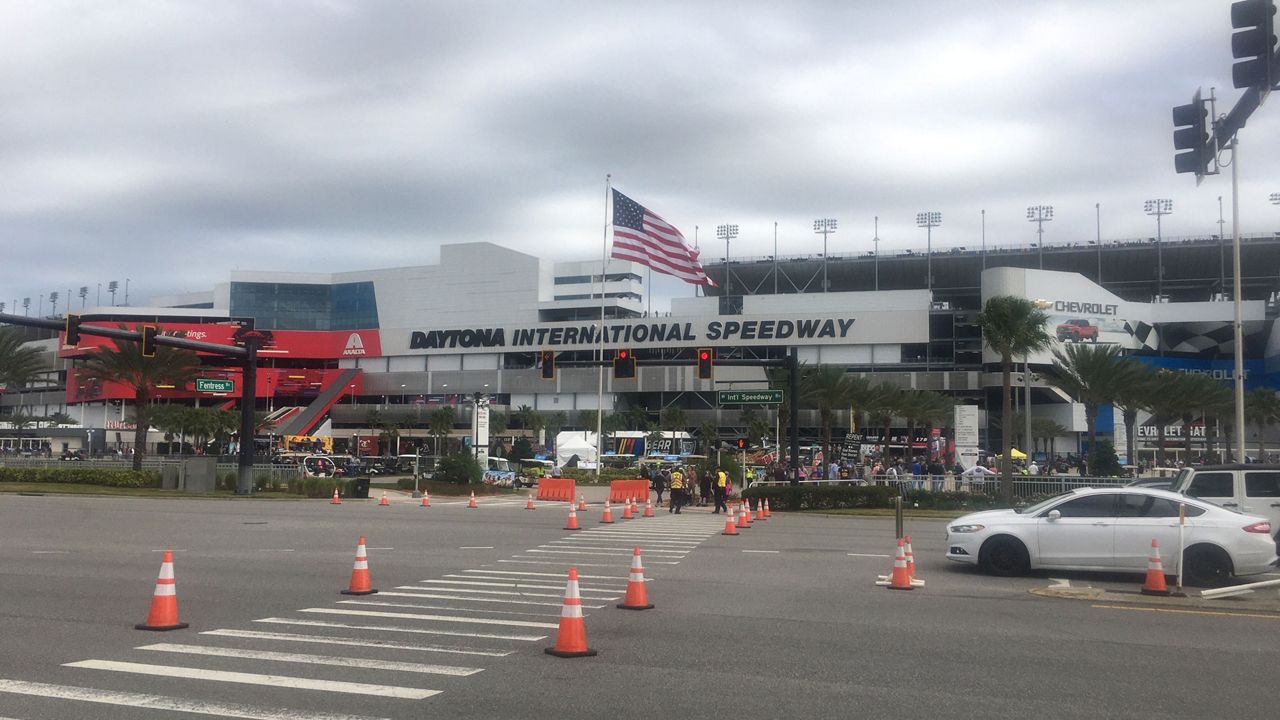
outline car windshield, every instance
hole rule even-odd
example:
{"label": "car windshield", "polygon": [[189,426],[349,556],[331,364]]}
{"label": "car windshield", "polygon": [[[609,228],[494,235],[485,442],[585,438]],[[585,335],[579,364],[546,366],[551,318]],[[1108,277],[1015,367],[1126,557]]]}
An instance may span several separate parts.
{"label": "car windshield", "polygon": [[1034,514],[1055,503],[1067,496],[1072,494],[1070,491],[1047,499],[1033,505],[1020,508],[1015,508],[1015,512],[1022,514]]}

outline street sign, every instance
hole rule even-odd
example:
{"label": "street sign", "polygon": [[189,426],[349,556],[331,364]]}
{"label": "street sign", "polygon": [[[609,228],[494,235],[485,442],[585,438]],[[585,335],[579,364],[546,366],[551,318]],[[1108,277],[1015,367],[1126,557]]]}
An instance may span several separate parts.
{"label": "street sign", "polygon": [[214,393],[232,393],[235,389],[235,382],[232,380],[225,380],[202,378],[195,379],[195,389],[197,392]]}
{"label": "street sign", "polygon": [[718,392],[718,404],[723,405],[757,404],[777,405],[783,403],[783,392],[780,388],[775,390],[731,391],[722,390]]}

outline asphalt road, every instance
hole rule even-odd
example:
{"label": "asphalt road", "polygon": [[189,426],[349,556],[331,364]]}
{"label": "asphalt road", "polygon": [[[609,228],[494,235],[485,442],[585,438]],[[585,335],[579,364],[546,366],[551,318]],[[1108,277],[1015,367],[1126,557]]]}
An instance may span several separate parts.
{"label": "asphalt road", "polygon": [[[996,579],[951,564],[942,557],[943,523],[909,519],[923,589],[893,593],[872,583],[893,564],[890,519],[778,515],[733,537],[721,537],[722,517],[696,512],[600,525],[598,505],[580,516],[583,532],[564,532],[564,505],[544,504],[528,512],[519,498],[486,499],[476,511],[437,499],[425,510],[402,498],[386,509],[372,502],[177,500],[0,495],[0,534],[7,552],[0,581],[0,718],[25,720],[188,717],[321,718],[809,717],[1197,718],[1274,713],[1277,702],[1269,677],[1280,658],[1276,617],[1246,614],[1156,612],[1034,596],[1028,590],[1048,584],[1046,577]],[[558,660],[541,652],[553,644],[568,565],[582,572],[588,643],[599,656]],[[145,615],[165,547],[175,550],[178,602],[187,630],[153,634],[132,629]],[[643,546],[651,611],[616,610],[635,542]],[[367,536],[373,585],[384,592],[358,599],[338,594],[349,580],[357,535]]]}

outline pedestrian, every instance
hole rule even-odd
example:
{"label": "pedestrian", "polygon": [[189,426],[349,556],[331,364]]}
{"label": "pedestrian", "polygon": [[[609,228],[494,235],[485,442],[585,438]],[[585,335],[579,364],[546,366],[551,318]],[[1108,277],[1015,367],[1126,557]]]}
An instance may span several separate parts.
{"label": "pedestrian", "polygon": [[660,473],[656,472],[651,468],[647,468],[643,471],[649,479],[649,483],[650,487],[655,493],[658,506],[661,507],[663,500],[663,495],[666,489]]}
{"label": "pedestrian", "polygon": [[727,513],[727,498],[728,476],[723,467],[717,466],[715,473],[716,474],[714,492],[714,507],[713,514],[719,514],[722,509]]}
{"label": "pedestrian", "polygon": [[671,487],[671,473],[669,468],[663,467],[656,471],[659,484],[665,490],[669,490]]}
{"label": "pedestrian", "polygon": [[702,473],[696,473],[694,468],[690,468],[691,476],[696,478],[699,489],[699,506],[704,507],[712,497],[713,473],[710,469]]}
{"label": "pedestrian", "polygon": [[685,479],[679,467],[676,467],[670,474],[671,503],[668,511],[680,515],[685,495]]}

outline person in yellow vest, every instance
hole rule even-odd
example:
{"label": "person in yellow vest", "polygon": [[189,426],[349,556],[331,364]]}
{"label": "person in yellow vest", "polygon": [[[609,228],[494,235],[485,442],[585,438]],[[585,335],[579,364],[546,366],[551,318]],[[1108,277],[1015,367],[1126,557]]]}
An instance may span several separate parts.
{"label": "person in yellow vest", "polygon": [[722,467],[716,467],[715,476],[714,498],[715,506],[712,514],[717,514],[723,509],[727,512],[727,506],[726,502],[728,482],[728,476]]}
{"label": "person in yellow vest", "polygon": [[678,467],[672,470],[670,487],[671,493],[671,504],[669,508],[669,512],[673,512],[677,514],[681,514],[681,508],[685,500],[685,480],[684,475],[681,469]]}

